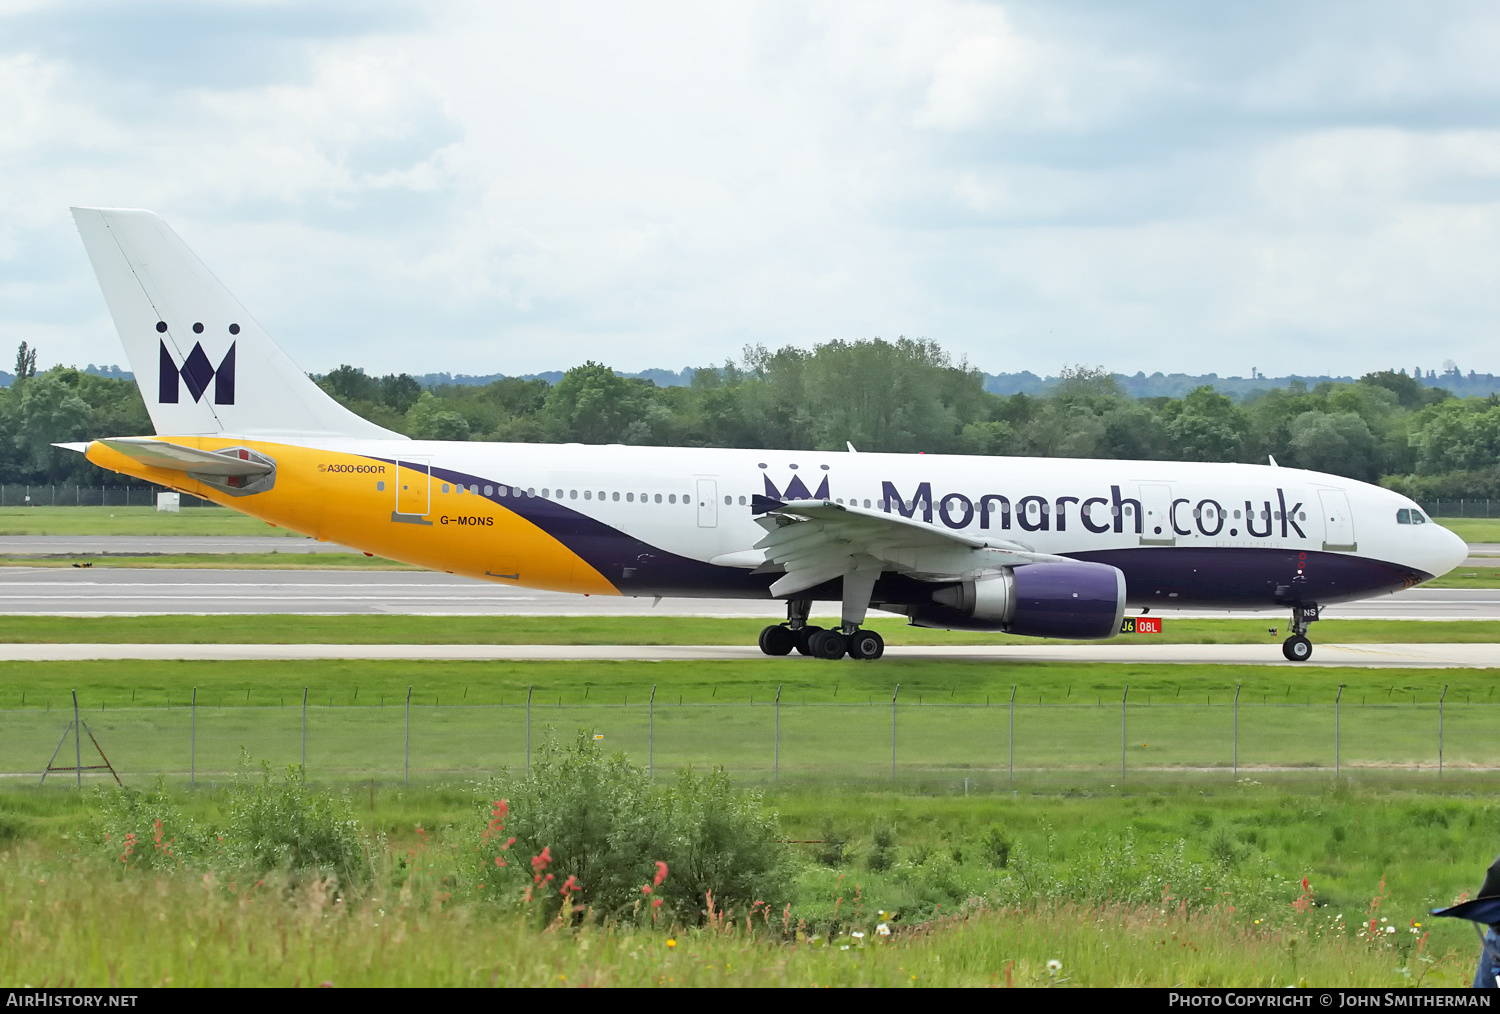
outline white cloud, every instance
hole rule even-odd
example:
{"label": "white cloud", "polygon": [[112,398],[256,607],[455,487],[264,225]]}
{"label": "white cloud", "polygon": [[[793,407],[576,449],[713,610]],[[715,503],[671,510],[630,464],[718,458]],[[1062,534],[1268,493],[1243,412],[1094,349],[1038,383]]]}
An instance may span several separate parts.
{"label": "white cloud", "polygon": [[1500,149],[1493,109],[1500,90],[1490,46],[1500,22],[1485,6],[1425,12],[1416,23],[1400,7],[1274,6],[1253,11],[975,2],[725,2],[715,4],[477,3],[405,8],[368,5],[331,14],[272,3],[140,8],[129,29],[150,44],[111,50],[108,32],[70,33],[109,9],[64,4],[0,9],[0,176],[0,323],[60,361],[114,361],[120,354],[65,209],[79,202],[153,207],[167,217],[308,369],[354,361],[375,370],[517,372],[564,367],[592,356],[626,369],[718,362],[742,346],[902,333],[932,337],[986,369],[1053,371],[1064,361],[1104,362],[1118,369],[1363,371],[1428,355],[1491,370]]}

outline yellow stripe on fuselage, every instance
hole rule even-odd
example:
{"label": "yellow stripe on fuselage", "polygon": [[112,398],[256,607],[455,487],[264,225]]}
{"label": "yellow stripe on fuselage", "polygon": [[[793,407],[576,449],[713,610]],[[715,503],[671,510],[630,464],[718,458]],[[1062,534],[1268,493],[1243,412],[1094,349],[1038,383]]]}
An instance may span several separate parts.
{"label": "yellow stripe on fuselage", "polygon": [[[87,458],[99,466],[185,492],[292,531],[428,569],[507,584],[575,593],[618,595],[618,590],[588,562],[538,526],[483,496],[465,495],[456,514],[457,499],[439,494],[441,484],[420,471],[361,456],[266,442],[208,437],[162,437],[164,441],[209,451],[246,446],[276,461],[276,477],[272,490],[237,497],[196,481],[181,471],[148,467],[95,441],[88,447]],[[430,484],[427,497],[420,497],[420,484]],[[391,458],[399,458],[399,446],[392,444]]]}

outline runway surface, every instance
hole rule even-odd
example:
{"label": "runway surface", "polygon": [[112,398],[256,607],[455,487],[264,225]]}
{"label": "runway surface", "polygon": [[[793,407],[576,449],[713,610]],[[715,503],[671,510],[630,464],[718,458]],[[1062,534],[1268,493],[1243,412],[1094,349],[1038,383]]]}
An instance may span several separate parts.
{"label": "runway surface", "polygon": [[[765,659],[757,649],[747,646],[483,645],[173,644],[0,644],[0,661],[161,660],[240,660],[273,661],[334,659],[351,660],[588,661],[705,661]],[[1129,665],[1202,664],[1393,668],[1500,668],[1500,644],[1397,644],[1317,645],[1312,661],[1292,664],[1282,658],[1279,645],[1104,644],[1100,645],[888,646],[886,656],[895,659],[970,660],[1000,663],[1041,662],[1103,663]],[[792,655],[790,662],[812,666],[867,663],[832,663]]]}
{"label": "runway surface", "polygon": [[[666,598],[654,607],[652,598],[585,596],[509,587],[436,573],[411,571],[272,570],[50,568],[0,567],[0,614],[63,615],[259,614],[574,615],[649,615],[784,618],[784,605],[768,600]],[[1362,602],[1328,607],[1326,617],[1410,619],[1500,619],[1500,590],[1416,589]],[[1285,618],[1281,609],[1260,612],[1194,611],[1163,612],[1164,617],[1264,616],[1269,622]],[[815,616],[836,615],[836,603],[815,603]]]}

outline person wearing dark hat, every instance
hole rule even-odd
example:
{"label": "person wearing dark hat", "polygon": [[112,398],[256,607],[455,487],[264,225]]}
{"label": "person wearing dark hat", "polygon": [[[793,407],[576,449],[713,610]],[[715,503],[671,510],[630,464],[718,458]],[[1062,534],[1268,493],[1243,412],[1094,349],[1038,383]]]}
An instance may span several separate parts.
{"label": "person wearing dark hat", "polygon": [[[1473,988],[1500,988],[1500,857],[1489,867],[1483,884],[1475,898],[1441,910],[1432,910],[1432,916],[1460,918],[1471,921],[1481,935],[1481,953]],[[1489,927],[1486,933],[1480,926]]]}

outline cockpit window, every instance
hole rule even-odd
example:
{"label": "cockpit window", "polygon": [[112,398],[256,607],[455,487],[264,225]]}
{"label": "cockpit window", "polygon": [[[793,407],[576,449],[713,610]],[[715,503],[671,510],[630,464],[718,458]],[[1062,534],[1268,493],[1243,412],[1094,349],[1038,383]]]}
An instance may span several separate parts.
{"label": "cockpit window", "polygon": [[1427,520],[1423,514],[1418,510],[1413,509],[1411,512],[1411,524],[1418,525],[1427,523]]}
{"label": "cockpit window", "polygon": [[1397,512],[1397,524],[1419,525],[1427,523],[1428,519],[1418,509],[1399,509]]}

